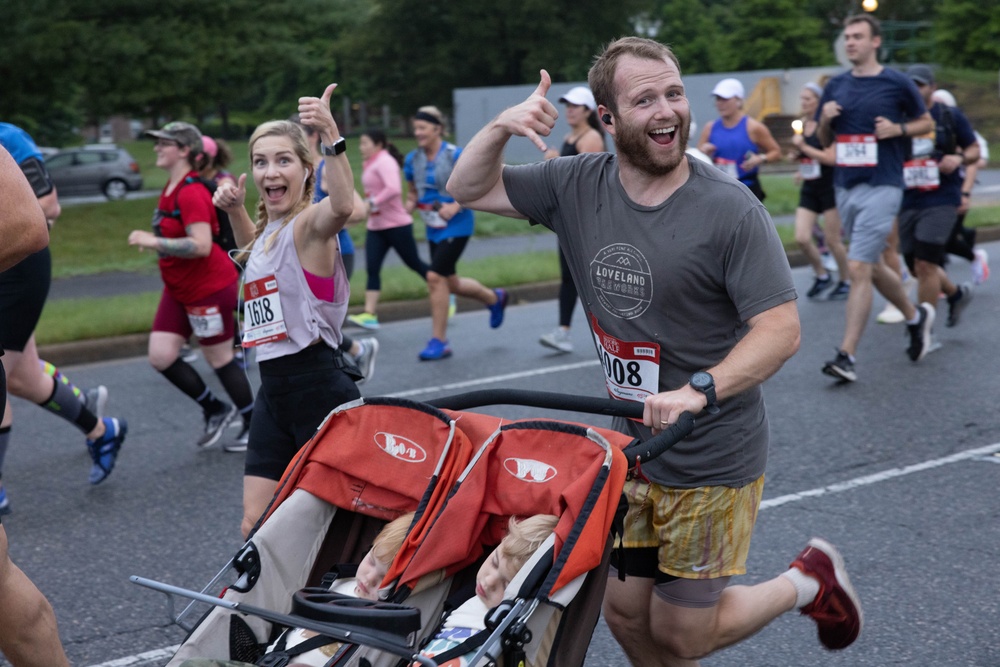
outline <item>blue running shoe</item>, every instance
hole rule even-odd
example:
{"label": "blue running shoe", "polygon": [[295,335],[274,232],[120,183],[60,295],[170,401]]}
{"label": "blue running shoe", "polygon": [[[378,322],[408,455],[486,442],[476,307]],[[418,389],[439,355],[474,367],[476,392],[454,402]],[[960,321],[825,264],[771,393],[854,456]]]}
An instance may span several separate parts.
{"label": "blue running shoe", "polygon": [[11,513],[11,509],[9,500],[7,496],[6,491],[1,482],[0,485],[0,516],[6,515]]}
{"label": "blue running shoe", "polygon": [[495,329],[501,326],[503,322],[505,309],[508,302],[508,293],[504,288],[499,288],[494,290],[497,296],[497,302],[489,307],[490,315],[490,327]]}
{"label": "blue running shoe", "polygon": [[452,356],[452,351],[447,341],[443,341],[436,338],[431,338],[424,350],[419,353],[419,358],[421,361],[432,360],[439,360]]}
{"label": "blue running shoe", "polygon": [[97,440],[87,440],[86,444],[93,462],[89,478],[90,484],[98,484],[108,477],[114,467],[118,453],[126,437],[128,426],[126,421],[114,418],[106,417],[102,419],[106,429],[105,434]]}

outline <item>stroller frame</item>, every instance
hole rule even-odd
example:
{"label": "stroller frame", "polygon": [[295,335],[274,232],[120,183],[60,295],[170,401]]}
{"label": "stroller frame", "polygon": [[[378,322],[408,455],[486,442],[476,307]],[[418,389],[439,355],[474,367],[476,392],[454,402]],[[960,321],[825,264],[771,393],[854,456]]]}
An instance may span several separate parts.
{"label": "stroller frame", "polygon": [[[249,604],[228,600],[132,575],[131,582],[171,595],[192,599],[191,605],[200,602],[259,618],[278,625],[308,629],[342,642],[367,646],[424,665],[436,665],[435,659],[420,655],[419,647],[423,639],[412,632],[372,629],[367,619],[382,617],[388,619],[401,611],[404,605],[379,603],[365,607],[362,616],[353,616],[350,612],[332,605],[328,616],[310,609],[310,613],[285,614]],[[493,390],[465,393],[424,402],[428,406],[458,410],[489,405],[510,404],[603,415],[619,416],[636,419],[642,416],[642,404],[608,399],[591,398],[544,392],[512,390]],[[539,587],[542,581],[522,581],[540,570],[544,573],[538,579],[545,578],[545,568],[525,566],[515,581],[522,590],[514,600],[506,600],[491,614],[487,638],[481,644],[468,664],[477,665],[484,657],[493,665],[500,658],[496,648],[516,647],[527,631],[525,623],[539,605],[538,598],[524,599],[523,593],[530,587]],[[662,453],[684,438],[694,427],[694,418],[685,412],[678,423],[646,442],[633,441],[622,449],[630,470]],[[235,559],[231,559],[205,590],[215,585]]]}

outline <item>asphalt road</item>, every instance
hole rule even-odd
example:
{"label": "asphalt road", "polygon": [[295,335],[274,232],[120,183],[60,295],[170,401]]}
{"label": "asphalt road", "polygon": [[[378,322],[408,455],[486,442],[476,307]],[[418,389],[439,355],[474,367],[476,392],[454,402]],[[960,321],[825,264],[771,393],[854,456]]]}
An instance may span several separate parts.
{"label": "asphalt road", "polygon": [[[866,609],[865,629],[857,645],[839,654],[826,653],[818,644],[812,622],[788,613],[756,636],[703,662],[710,666],[882,665],[1000,666],[996,622],[1000,615],[1000,585],[990,569],[999,551],[1000,424],[995,338],[1000,326],[1000,279],[995,277],[980,289],[958,328],[935,328],[942,347],[917,365],[907,361],[902,325],[869,325],[858,360],[859,382],[841,387],[819,372],[843,331],[843,304],[800,300],[803,348],[765,387],[773,434],[765,498],[750,554],[748,575],[733,582],[750,585],[782,572],[811,535],[823,535],[841,547]],[[137,574],[185,587],[201,588],[239,545],[241,457],[216,449],[199,453],[193,446],[201,425],[197,409],[138,358],[63,368],[80,385],[106,384],[112,390],[108,413],[129,419],[130,434],[113,475],[97,488],[86,484],[89,461],[80,435],[64,422],[15,398],[15,428],[3,475],[15,512],[4,519],[13,557],[52,601],[73,666],[140,667],[164,663],[185,633],[170,622],[164,596],[129,583],[128,575]],[[471,389],[509,387],[603,395],[601,375],[578,310],[573,336],[577,352],[554,356],[535,342],[556,323],[557,304],[547,301],[513,305],[501,330],[489,330],[486,310],[456,315],[450,333],[456,356],[443,362],[419,363],[415,356],[429,336],[428,319],[388,323],[377,333],[382,346],[374,379],[362,387],[364,395],[401,394],[420,400]],[[623,655],[601,622],[590,646],[587,667],[624,664]],[[496,407],[486,412],[516,418],[539,414],[527,407]],[[800,293],[811,283],[806,269],[793,270]],[[955,261],[954,275],[967,280],[968,265]],[[1000,242],[986,245],[993,257],[1000,257]],[[604,418],[566,416],[601,425]]]}

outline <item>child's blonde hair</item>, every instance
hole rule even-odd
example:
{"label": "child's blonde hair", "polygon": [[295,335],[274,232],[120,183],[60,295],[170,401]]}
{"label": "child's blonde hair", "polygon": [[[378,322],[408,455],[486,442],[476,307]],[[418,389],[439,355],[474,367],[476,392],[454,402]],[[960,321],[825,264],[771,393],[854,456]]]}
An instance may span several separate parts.
{"label": "child's blonde hair", "polygon": [[400,516],[386,524],[374,539],[371,551],[375,558],[381,562],[389,564],[400,550],[415,516],[413,511]]}
{"label": "child's blonde hair", "polygon": [[500,554],[508,560],[516,569],[520,569],[554,530],[559,520],[557,516],[540,514],[528,517],[521,520],[511,517],[507,534],[500,543],[498,547]]}

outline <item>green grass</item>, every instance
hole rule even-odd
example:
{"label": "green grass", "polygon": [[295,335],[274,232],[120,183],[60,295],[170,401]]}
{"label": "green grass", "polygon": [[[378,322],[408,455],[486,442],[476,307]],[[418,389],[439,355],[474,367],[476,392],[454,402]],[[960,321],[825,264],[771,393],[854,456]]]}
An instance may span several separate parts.
{"label": "green grass", "polygon": [[792,214],[797,206],[799,195],[799,187],[794,182],[792,174],[761,174],[761,185],[766,195],[764,203],[771,217]]}
{"label": "green grass", "polygon": [[149,332],[160,296],[158,291],[104,298],[52,300],[47,302],[36,331],[36,340],[40,345]]}

